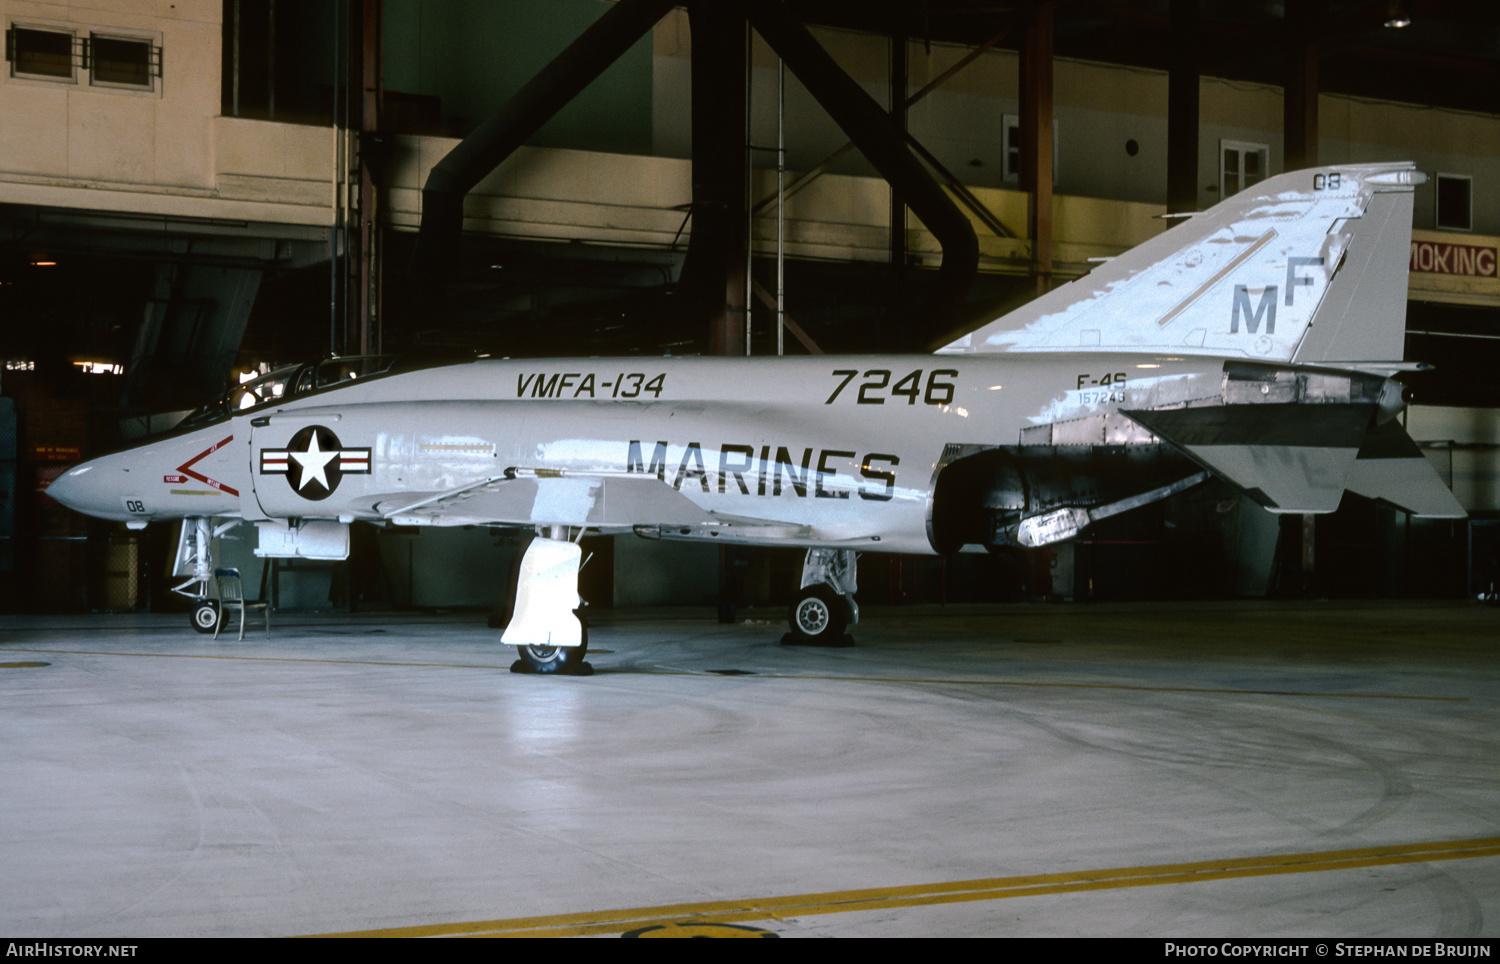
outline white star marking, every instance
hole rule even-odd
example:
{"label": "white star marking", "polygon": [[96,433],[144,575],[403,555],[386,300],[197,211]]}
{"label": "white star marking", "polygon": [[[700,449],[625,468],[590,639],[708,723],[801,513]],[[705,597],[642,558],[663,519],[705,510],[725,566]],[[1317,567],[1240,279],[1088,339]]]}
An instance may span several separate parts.
{"label": "white star marking", "polygon": [[302,466],[302,473],[298,490],[305,488],[310,481],[315,479],[326,489],[330,488],[325,469],[328,463],[338,458],[340,452],[334,451],[323,452],[319,449],[317,433],[313,432],[307,452],[289,452],[290,456]]}

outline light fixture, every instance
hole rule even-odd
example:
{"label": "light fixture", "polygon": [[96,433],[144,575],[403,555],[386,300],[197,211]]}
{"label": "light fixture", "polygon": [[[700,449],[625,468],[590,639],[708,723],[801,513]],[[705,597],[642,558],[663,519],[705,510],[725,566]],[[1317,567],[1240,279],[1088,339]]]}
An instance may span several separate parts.
{"label": "light fixture", "polygon": [[1395,29],[1404,28],[1410,24],[1411,20],[1403,0],[1391,0],[1386,5],[1386,18],[1384,22],[1384,27]]}
{"label": "light fixture", "polygon": [[75,360],[72,364],[86,374],[107,374],[118,375],[123,374],[123,366],[113,362],[96,360]]}

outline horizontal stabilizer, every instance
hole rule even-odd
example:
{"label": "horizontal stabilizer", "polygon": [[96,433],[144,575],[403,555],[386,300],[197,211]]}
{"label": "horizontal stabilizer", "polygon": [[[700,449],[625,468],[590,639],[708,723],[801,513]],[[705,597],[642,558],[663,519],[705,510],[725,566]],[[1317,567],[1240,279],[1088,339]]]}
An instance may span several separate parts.
{"label": "horizontal stabilizer", "polygon": [[1376,408],[1371,404],[1302,405],[1298,404],[1251,404],[1153,411],[1129,411],[1127,415],[1248,495],[1261,506],[1275,513],[1328,513],[1336,510],[1355,466],[1360,447]]}
{"label": "horizontal stabilizer", "polygon": [[1442,518],[1463,518],[1466,512],[1432,465],[1398,422],[1393,419],[1367,433],[1348,483],[1348,490],[1374,500],[1386,503],[1416,516]]}

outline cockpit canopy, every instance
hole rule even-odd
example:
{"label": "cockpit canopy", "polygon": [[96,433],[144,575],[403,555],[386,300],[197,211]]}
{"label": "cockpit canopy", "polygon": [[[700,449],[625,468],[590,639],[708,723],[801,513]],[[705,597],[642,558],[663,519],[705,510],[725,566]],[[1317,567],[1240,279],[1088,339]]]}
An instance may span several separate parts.
{"label": "cockpit canopy", "polygon": [[180,423],[180,427],[190,427],[211,422],[250,409],[329,388],[354,379],[368,377],[388,372],[398,359],[395,355],[335,356],[277,369],[235,386],[223,396],[195,411]]}

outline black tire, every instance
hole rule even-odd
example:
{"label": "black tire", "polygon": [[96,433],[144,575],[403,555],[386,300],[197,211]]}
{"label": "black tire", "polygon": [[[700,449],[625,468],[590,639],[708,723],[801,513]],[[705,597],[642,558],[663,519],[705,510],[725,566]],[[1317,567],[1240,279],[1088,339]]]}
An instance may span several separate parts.
{"label": "black tire", "polygon": [[588,631],[586,625],[582,632],[581,644],[576,647],[542,646],[517,646],[518,655],[524,667],[521,671],[538,674],[578,674],[583,667],[588,644]]}
{"label": "black tire", "polygon": [[828,585],[819,583],[803,588],[789,609],[789,622],[792,633],[797,639],[811,643],[826,643],[841,637],[847,628],[849,613],[846,601]]}
{"label": "black tire", "polygon": [[198,600],[193,606],[190,612],[190,622],[194,630],[200,633],[214,633],[218,627],[219,619],[219,607],[216,600]]}

